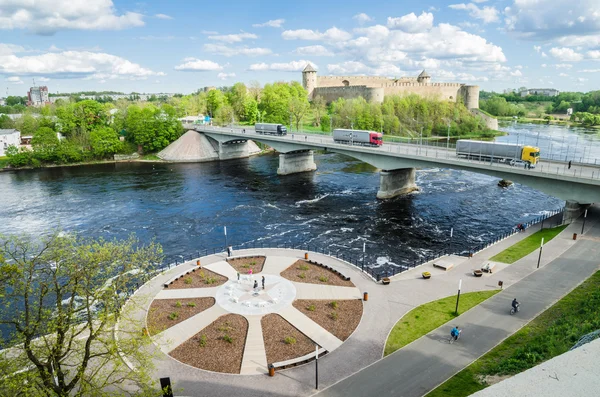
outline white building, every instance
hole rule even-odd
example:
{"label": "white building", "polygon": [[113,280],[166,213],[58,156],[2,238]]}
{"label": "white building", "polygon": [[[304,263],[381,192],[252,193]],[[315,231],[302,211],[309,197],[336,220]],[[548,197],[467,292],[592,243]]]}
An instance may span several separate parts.
{"label": "white building", "polygon": [[6,99],[4,98],[0,98],[0,106],[6,106]]}
{"label": "white building", "polygon": [[6,149],[10,146],[14,146],[19,147],[21,143],[21,135],[19,130],[13,129],[0,129],[0,157],[5,156],[6,154]]}
{"label": "white building", "polygon": [[520,95],[521,97],[525,97],[529,95],[535,95],[552,97],[557,96],[561,93],[558,90],[550,88],[545,88],[541,89],[527,89],[520,91]]}
{"label": "white building", "polygon": [[28,106],[41,106],[50,103],[49,99],[49,95],[47,86],[34,86],[36,87],[31,87],[28,93]]}

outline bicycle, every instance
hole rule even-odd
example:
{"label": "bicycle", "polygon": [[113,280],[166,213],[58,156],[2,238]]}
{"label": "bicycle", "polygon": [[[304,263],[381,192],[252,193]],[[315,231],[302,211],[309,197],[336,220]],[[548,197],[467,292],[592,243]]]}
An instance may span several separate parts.
{"label": "bicycle", "polygon": [[459,339],[462,332],[462,329],[459,329],[458,331],[458,335],[456,337],[452,335],[450,336],[449,343],[452,344]]}
{"label": "bicycle", "polygon": [[515,309],[515,307],[511,307],[510,314],[513,315],[518,312],[519,312],[520,309],[519,308],[520,304],[518,304],[517,304]]}

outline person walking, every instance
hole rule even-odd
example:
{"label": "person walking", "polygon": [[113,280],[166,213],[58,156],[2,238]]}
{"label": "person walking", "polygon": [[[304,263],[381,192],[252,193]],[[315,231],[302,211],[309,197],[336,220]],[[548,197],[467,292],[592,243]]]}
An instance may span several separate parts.
{"label": "person walking", "polygon": [[240,278],[240,274],[241,273],[237,272],[237,279],[239,282]]}
{"label": "person walking", "polygon": [[568,164],[568,169],[571,169],[572,161],[569,161]]}
{"label": "person walking", "polygon": [[231,246],[229,246],[228,245],[227,250],[228,257],[231,257],[232,253]]}
{"label": "person walking", "polygon": [[262,288],[264,291],[265,287],[265,278],[266,277],[262,276]]}
{"label": "person walking", "polygon": [[258,283],[256,279],[254,282],[253,290],[254,289],[255,291],[258,287]]}

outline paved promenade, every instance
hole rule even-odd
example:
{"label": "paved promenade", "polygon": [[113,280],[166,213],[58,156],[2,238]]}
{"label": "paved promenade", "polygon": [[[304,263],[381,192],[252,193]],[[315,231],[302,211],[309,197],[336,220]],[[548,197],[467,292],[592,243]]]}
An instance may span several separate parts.
{"label": "paved promenade", "polygon": [[[600,212],[597,206],[589,210],[587,225],[590,229],[576,243],[571,239],[572,233],[581,231],[581,221],[574,223],[552,241],[544,252],[545,260],[539,270],[531,272],[537,266],[538,250],[505,269],[520,269],[522,273],[530,272],[523,279],[451,322],[464,329],[460,340],[452,345],[447,342],[451,325],[444,325],[402,349],[318,394],[323,397],[338,396],[391,396],[418,397],[425,394],[484,354],[533,319],[591,275],[600,269],[599,248],[597,239],[600,235],[600,228],[597,224]],[[515,296],[521,303],[521,311],[513,316],[509,315],[510,303]]]}

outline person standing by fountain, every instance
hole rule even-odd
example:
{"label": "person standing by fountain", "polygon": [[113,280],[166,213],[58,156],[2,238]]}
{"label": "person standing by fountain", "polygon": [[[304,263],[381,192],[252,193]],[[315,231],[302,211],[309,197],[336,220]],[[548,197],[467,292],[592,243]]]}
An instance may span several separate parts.
{"label": "person standing by fountain", "polygon": [[262,276],[262,288],[264,291],[265,287],[265,278],[266,277]]}
{"label": "person standing by fountain", "polygon": [[257,280],[254,280],[254,285],[253,289],[256,290],[258,288],[258,284]]}

